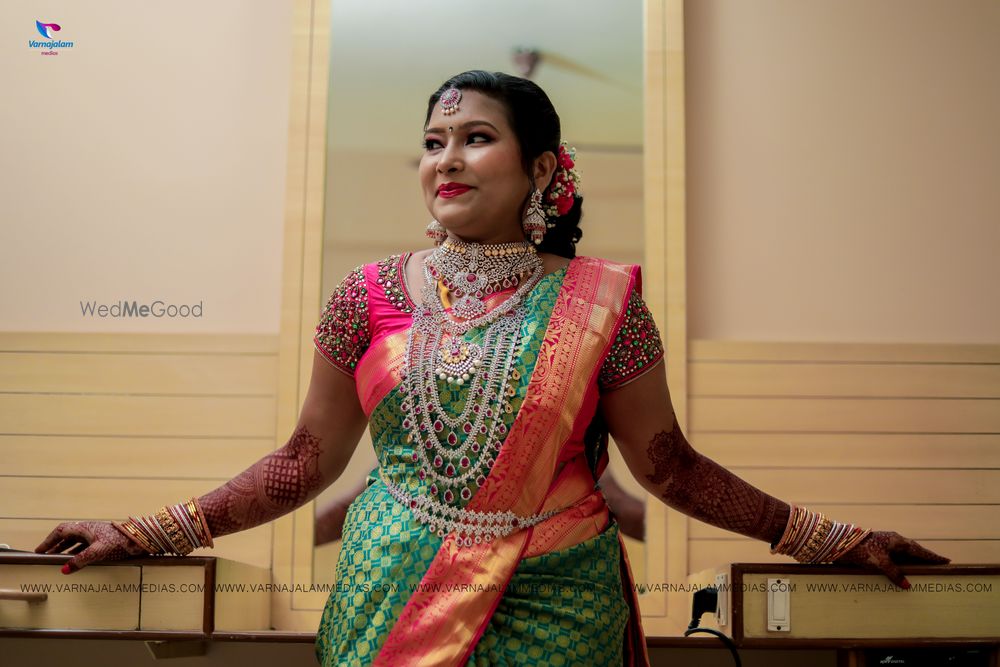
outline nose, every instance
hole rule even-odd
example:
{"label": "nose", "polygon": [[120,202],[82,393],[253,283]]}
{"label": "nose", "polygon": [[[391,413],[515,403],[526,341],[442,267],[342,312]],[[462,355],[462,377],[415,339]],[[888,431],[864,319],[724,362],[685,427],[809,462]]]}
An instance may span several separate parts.
{"label": "nose", "polygon": [[437,165],[437,171],[442,174],[447,173],[452,173],[461,170],[464,165],[461,154],[461,148],[460,143],[454,140],[450,140],[440,153]]}

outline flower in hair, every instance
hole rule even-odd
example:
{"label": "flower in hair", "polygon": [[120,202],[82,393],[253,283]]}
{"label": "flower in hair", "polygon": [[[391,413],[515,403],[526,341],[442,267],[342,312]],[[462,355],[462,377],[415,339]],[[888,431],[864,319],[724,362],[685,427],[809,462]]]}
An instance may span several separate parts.
{"label": "flower in hair", "polygon": [[558,149],[557,161],[558,165],[546,198],[548,203],[544,209],[547,217],[551,219],[565,215],[572,209],[575,197],[578,195],[581,181],[580,175],[575,166],[576,150],[563,140]]}

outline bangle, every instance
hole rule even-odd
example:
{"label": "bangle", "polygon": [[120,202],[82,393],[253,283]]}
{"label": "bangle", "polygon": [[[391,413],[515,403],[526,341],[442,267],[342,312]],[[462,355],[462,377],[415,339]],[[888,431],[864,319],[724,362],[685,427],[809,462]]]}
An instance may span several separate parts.
{"label": "bangle", "polygon": [[205,516],[196,498],[171,506],[165,506],[149,516],[130,517],[119,524],[112,522],[115,527],[126,536],[131,538],[150,554],[167,554],[186,555],[200,547],[213,547],[214,543],[208,528]]}
{"label": "bangle", "polygon": [[846,524],[829,519],[820,513],[793,504],[785,530],[775,547],[770,550],[772,554],[788,555],[801,563],[824,563],[836,561],[860,543],[871,531],[867,529],[862,529],[852,524]]}

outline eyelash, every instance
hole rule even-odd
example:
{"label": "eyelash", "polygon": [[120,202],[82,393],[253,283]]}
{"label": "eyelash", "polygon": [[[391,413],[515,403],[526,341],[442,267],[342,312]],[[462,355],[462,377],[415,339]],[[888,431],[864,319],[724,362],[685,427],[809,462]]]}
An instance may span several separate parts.
{"label": "eyelash", "polygon": [[[435,139],[423,139],[420,146],[425,150],[433,150],[433,144],[439,144],[442,143]],[[486,143],[492,141],[492,137],[484,133],[478,132],[474,132],[469,135],[469,139],[476,137],[480,137],[486,139]]]}

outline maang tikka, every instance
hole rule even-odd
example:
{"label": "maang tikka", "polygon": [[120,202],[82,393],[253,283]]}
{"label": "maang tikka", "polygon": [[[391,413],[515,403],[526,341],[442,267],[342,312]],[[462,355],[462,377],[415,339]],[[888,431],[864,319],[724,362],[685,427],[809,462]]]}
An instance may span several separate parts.
{"label": "maang tikka", "polygon": [[459,89],[452,87],[443,92],[439,99],[442,111],[446,115],[451,115],[459,111],[459,105],[462,95]]}

